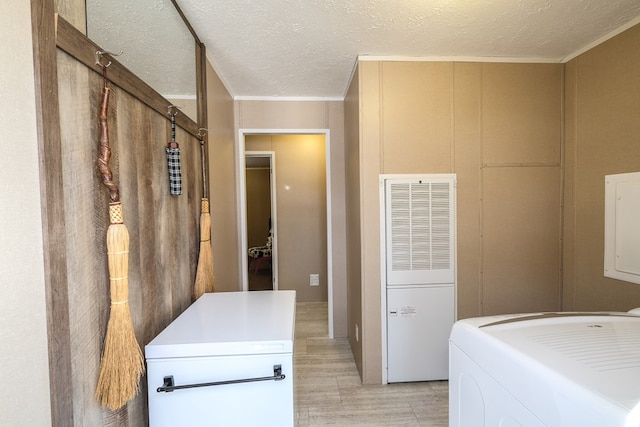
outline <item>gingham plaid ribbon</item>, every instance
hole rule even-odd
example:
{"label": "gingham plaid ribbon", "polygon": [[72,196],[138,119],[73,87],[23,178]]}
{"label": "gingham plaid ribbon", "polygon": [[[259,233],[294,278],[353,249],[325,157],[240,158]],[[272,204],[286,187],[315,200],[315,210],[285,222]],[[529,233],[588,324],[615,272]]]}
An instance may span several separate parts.
{"label": "gingham plaid ribbon", "polygon": [[166,147],[166,152],[167,156],[170,190],[170,195],[182,195],[182,180],[181,176],[180,155],[180,148],[174,148]]}

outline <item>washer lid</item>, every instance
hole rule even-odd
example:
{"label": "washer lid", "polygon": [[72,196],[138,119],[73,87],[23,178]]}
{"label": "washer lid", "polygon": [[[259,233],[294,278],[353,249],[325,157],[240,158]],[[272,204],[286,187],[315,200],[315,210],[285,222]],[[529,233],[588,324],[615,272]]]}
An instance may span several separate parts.
{"label": "washer lid", "polygon": [[189,307],[145,347],[145,356],[147,360],[165,358],[292,353],[293,349],[295,312],[295,291],[261,291],[257,292],[225,292],[205,294]]}
{"label": "washer lid", "polygon": [[452,330],[451,341],[511,393],[530,408],[539,407],[539,412],[546,411],[553,406],[557,416],[570,410],[572,405],[585,411],[592,411],[603,414],[608,412],[621,414],[631,412],[640,401],[640,317],[624,313],[539,313],[539,314],[478,318],[459,321]]}

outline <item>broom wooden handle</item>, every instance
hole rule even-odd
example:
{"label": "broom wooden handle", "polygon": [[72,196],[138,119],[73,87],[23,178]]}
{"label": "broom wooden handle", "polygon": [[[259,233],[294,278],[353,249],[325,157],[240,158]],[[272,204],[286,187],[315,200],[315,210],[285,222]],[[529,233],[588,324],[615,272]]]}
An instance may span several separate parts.
{"label": "broom wooden handle", "polygon": [[202,175],[203,185],[203,198],[208,198],[208,187],[207,182],[206,167],[205,148],[204,146],[205,142],[203,137],[199,137],[200,141],[201,151]]}
{"label": "broom wooden handle", "polygon": [[111,150],[109,146],[108,125],[107,118],[108,102],[110,90],[107,86],[106,67],[103,67],[103,78],[104,82],[102,96],[100,115],[100,143],[99,156],[97,160],[97,166],[102,178],[104,184],[109,190],[111,203],[120,201],[118,186],[113,181],[113,177],[112,172],[108,164],[111,156]]}

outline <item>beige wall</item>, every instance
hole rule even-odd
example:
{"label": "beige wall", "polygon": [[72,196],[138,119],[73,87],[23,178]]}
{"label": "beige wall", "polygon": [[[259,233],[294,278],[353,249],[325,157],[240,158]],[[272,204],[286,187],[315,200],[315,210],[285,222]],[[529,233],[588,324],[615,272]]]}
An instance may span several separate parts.
{"label": "beige wall", "polygon": [[0,194],[0,251],[3,255],[0,264],[1,277],[0,296],[0,341],[0,375],[7,390],[0,402],[3,425],[39,426],[51,425],[44,269],[38,147],[35,103],[30,2],[20,2],[5,10],[0,17],[0,49],[6,59],[0,69],[0,98],[11,105],[11,115],[3,115],[0,120],[3,131],[0,146],[3,152],[10,153],[10,160],[4,164],[0,172],[3,190]]}
{"label": "beige wall", "polygon": [[564,238],[564,308],[568,310],[627,310],[640,306],[640,285],[603,277],[604,229],[604,175],[640,171],[640,54],[640,24],[636,26],[583,54],[566,64],[566,123],[565,128],[566,152]]}
{"label": "beige wall", "polygon": [[[278,289],[295,289],[297,300],[303,302],[316,302],[327,301],[327,261],[325,139],[324,135],[247,135],[245,141],[245,150],[250,151],[273,151],[275,155],[276,204],[277,210],[275,221],[275,236],[277,247]],[[309,284],[309,274],[320,274],[320,286],[312,288]]]}
{"label": "beige wall", "polygon": [[482,146],[478,143],[482,135],[482,124],[481,105],[478,99],[483,86],[482,77],[483,63],[456,63],[453,84],[457,89],[453,95],[453,118],[455,125],[455,141],[456,155],[454,161],[454,169],[458,179],[466,185],[457,185],[457,261],[458,265],[457,274],[457,318],[469,317],[479,314],[482,303],[482,294],[478,285],[482,277],[481,273],[483,260],[481,256],[482,241],[481,232],[483,226],[480,219],[482,210],[479,200],[482,186],[482,169],[479,165],[482,153]]}
{"label": "beige wall", "polygon": [[331,195],[330,204],[331,218],[330,216],[332,242],[330,262],[332,266],[333,293],[332,297],[334,336],[343,337],[347,335],[346,258],[345,188],[344,139],[344,117],[343,102],[337,101],[258,101],[240,100],[235,103],[235,113],[236,129],[260,129],[266,131],[272,130],[275,132],[289,129],[302,130],[308,129],[317,130],[329,129],[328,140],[330,156],[327,160],[330,169]]}
{"label": "beige wall", "polygon": [[246,173],[246,192],[247,214],[247,246],[250,247],[262,246],[266,244],[269,233],[269,227],[271,214],[270,175],[270,170],[267,168],[247,168]]}
{"label": "beige wall", "polygon": [[[381,302],[379,193],[378,174],[421,173],[456,173],[458,182],[458,318],[499,313],[560,309],[561,139],[563,66],[559,64],[522,64],[427,62],[364,62],[359,63],[358,79],[351,86],[358,85],[360,111],[358,160],[360,222],[349,226],[360,228],[362,321],[362,374],[364,383],[379,383],[382,377],[380,306]],[[358,256],[357,250],[350,247],[350,259]],[[357,289],[357,284],[349,283],[349,288]]]}
{"label": "beige wall", "polygon": [[[456,172],[458,179],[458,317],[541,310],[626,310],[640,305],[640,288],[636,285],[603,277],[604,174],[638,172],[640,121],[639,79],[640,25],[564,64],[545,64],[361,62],[345,100],[349,202],[348,235],[359,243],[349,246],[350,341],[364,382],[379,383],[380,375],[379,264],[377,190],[373,185],[377,173]],[[353,338],[354,325],[362,321],[360,343]]]}
{"label": "beige wall", "polygon": [[[562,117],[562,94],[563,68],[561,64],[482,64],[481,123],[482,135],[479,141],[481,152],[481,197],[477,197],[481,214],[481,279],[475,282],[460,282],[459,287],[467,289],[476,288],[482,293],[481,304],[477,314],[486,314],[560,310],[561,181]],[[458,223],[477,220],[459,211]],[[460,311],[460,318],[476,314]],[[459,263],[459,270],[466,270],[467,266]],[[459,242],[466,238],[459,235]]]}
{"label": "beige wall", "polygon": [[[360,337],[356,338],[355,333],[356,327],[362,330],[362,313],[361,250],[360,215],[360,162],[359,149],[361,128],[360,119],[360,82],[358,69],[357,69],[345,98],[345,133],[346,193],[346,224],[347,251],[346,258],[347,262],[348,336],[356,365],[362,378],[362,347],[360,343]],[[364,65],[360,63],[357,67]]]}
{"label": "beige wall", "polygon": [[359,231],[361,243],[360,262],[361,287],[362,299],[360,337],[362,349],[362,363],[361,374],[364,383],[380,383],[382,358],[381,347],[381,322],[380,317],[381,305],[380,246],[379,189],[378,178],[382,170],[382,136],[380,132],[382,124],[382,83],[380,79],[382,63],[371,62],[359,64],[361,119],[359,149],[359,206],[361,222]]}
{"label": "beige wall", "polygon": [[240,278],[240,247],[238,239],[239,229],[237,211],[237,193],[234,184],[236,177],[236,162],[234,116],[234,102],[211,65],[208,61],[206,77],[207,81],[208,143],[209,187],[211,207],[212,231],[212,243],[216,281],[216,290],[221,291],[242,291],[242,284]]}

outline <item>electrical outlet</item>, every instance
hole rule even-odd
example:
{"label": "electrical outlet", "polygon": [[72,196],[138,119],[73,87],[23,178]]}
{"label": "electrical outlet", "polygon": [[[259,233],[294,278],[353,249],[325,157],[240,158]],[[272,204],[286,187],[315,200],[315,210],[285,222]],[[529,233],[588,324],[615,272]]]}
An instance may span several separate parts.
{"label": "electrical outlet", "polygon": [[319,274],[311,274],[310,277],[310,286],[319,286]]}
{"label": "electrical outlet", "polygon": [[359,342],[359,329],[358,324],[355,324],[355,336],[356,342]]}

